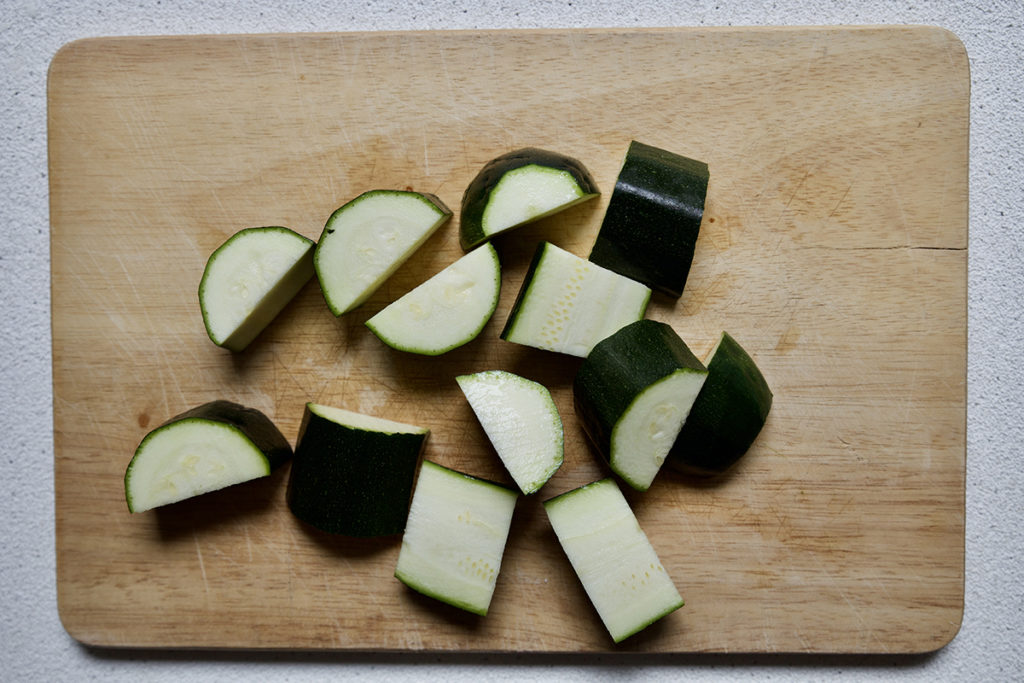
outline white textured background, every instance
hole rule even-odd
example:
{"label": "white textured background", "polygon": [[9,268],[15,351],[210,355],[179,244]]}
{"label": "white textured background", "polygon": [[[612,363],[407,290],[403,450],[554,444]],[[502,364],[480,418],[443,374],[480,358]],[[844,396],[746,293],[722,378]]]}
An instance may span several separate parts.
{"label": "white textured background", "polygon": [[[1024,436],[1024,270],[1024,0],[941,0],[865,1],[761,0],[733,3],[722,0],[535,1],[518,3],[513,0],[377,1],[175,2],[171,0],[62,1],[0,0],[0,281],[5,313],[0,330],[0,435],[6,448],[0,449],[0,681],[113,680],[196,681],[419,680],[443,676],[450,680],[675,680],[683,677],[704,680],[1024,680],[1024,576],[1022,572]],[[966,45],[972,72],[970,186],[967,537],[965,616],[961,631],[951,644],[934,655],[905,657],[692,656],[638,659],[606,657],[323,655],[290,654],[113,652],[89,650],[69,638],[60,625],[56,607],[53,515],[52,436],[45,82],[49,61],[60,46],[82,36],[481,28],[903,23],[939,25],[954,31]]]}

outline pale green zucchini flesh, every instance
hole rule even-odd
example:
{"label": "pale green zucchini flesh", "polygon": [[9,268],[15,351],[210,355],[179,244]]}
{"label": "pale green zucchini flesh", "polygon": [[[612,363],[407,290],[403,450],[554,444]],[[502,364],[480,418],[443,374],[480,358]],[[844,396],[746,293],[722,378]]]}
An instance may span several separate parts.
{"label": "pale green zucchini flesh", "polygon": [[328,306],[334,315],[339,316],[359,306],[444,223],[451,217],[452,213],[437,197],[426,193],[392,190],[373,190],[360,195],[335,211],[328,220],[318,242],[314,256],[315,270]]}
{"label": "pale green zucchini flesh", "polygon": [[540,489],[562,465],[564,444],[562,421],[548,389],[540,384],[506,371],[492,370],[458,376],[456,380],[503,463],[517,485],[524,494],[531,494]]}
{"label": "pale green zucchini flesh", "polygon": [[562,154],[537,148],[524,148],[498,156],[487,163],[466,188],[462,201],[460,215],[460,245],[467,251],[499,234],[558,212],[597,196],[599,191],[592,177],[580,161]]}
{"label": "pale green zucchini flesh", "polygon": [[213,401],[179,414],[147,434],[137,448],[125,472],[124,481],[126,502],[130,511],[136,513],[163,506],[268,475],[277,467],[292,456],[292,448],[277,428],[262,412],[226,401]]}
{"label": "pale green zucchini flesh", "polygon": [[604,479],[560,495],[544,503],[544,508],[561,545],[599,616],[614,641],[618,643],[682,606],[684,602],[620,490],[612,479]]}
{"label": "pale green zucchini flesh", "polygon": [[548,242],[540,242],[500,338],[516,343],[584,358],[598,342],[626,325],[642,318],[650,298],[650,288],[596,265]]}
{"label": "pale green zucchini flesh", "polygon": [[498,302],[501,281],[500,268],[497,252],[491,244],[487,243],[467,254],[380,311],[366,322],[367,327],[386,344],[398,350],[425,355],[440,355],[466,344],[477,337],[493,314]]}
{"label": "pale green zucchini flesh", "polygon": [[518,494],[508,488],[446,468],[424,459],[420,470],[394,575],[413,590],[475,614],[486,615],[492,599]]}
{"label": "pale green zucchini flesh", "polygon": [[233,351],[243,351],[281,311],[314,275],[313,256],[315,245],[313,241],[285,227],[246,228],[235,234],[214,251],[209,258],[200,283],[198,292],[201,311],[208,336],[215,344]]}

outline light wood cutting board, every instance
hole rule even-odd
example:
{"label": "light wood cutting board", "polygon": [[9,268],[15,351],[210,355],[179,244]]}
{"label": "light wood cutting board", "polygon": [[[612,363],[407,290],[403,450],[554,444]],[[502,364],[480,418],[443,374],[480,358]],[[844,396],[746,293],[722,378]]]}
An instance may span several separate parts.
{"label": "light wood cutting board", "polygon": [[[443,651],[914,652],[938,649],[956,635],[963,610],[969,64],[961,43],[946,31],[921,27],[856,28],[497,31],[90,39],[70,44],[53,59],[49,83],[57,582],[60,616],[72,637],[97,645]],[[703,160],[712,169],[708,205],[686,291],[679,301],[654,297],[648,315],[670,323],[701,357],[726,329],[755,357],[776,395],[768,423],[747,457],[722,481],[701,484],[664,471],[650,491],[628,497],[687,605],[616,648],[608,638],[549,528],[540,501],[608,474],[586,445],[573,412],[570,385],[579,361],[497,339],[538,239],[587,256],[631,138]],[[192,405],[221,397],[262,409],[294,443],[305,401],[316,401],[432,428],[426,457],[462,471],[511,483],[453,380],[457,374],[495,367],[516,372],[549,385],[566,424],[566,464],[539,494],[519,501],[490,615],[475,618],[411,592],[392,577],[400,539],[356,541],[319,534],[295,521],[284,504],[287,466],[271,477],[148,513],[129,515],[123,497],[122,473],[146,431]],[[498,241],[505,275],[499,309],[478,340],[436,359],[386,349],[362,324],[369,316],[459,255],[457,219],[441,230],[362,307],[339,321],[330,314],[314,280],[251,348],[237,356],[211,345],[203,329],[195,291],[208,255],[234,231],[255,225],[286,225],[316,240],[331,211],[368,188],[410,188],[435,193],[457,211],[463,188],[489,158],[524,145],[571,153],[590,167],[603,197],[515,232]]]}

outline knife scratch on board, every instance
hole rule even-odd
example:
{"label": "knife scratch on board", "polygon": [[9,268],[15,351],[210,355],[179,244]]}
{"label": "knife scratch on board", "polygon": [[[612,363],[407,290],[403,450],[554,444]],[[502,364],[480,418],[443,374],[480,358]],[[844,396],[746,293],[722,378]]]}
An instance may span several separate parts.
{"label": "knife scratch on board", "polygon": [[193,531],[193,537],[196,553],[198,563],[203,583],[204,592],[208,600],[209,597],[209,586],[202,552],[197,534]]}
{"label": "knife scratch on board", "polygon": [[[125,264],[121,254],[115,254],[114,257],[123,272],[125,280],[131,287],[131,293],[145,323],[150,335],[156,335],[158,328],[154,323],[150,315],[150,306],[146,305],[136,286],[135,282],[130,271]],[[164,379],[168,377],[177,393],[179,402],[183,405],[187,403],[183,389],[176,373],[161,373],[160,388],[163,394],[164,404],[169,407],[173,405],[170,400],[167,383]],[[163,345],[157,345],[157,352],[163,363],[162,367],[175,367]],[[137,335],[118,335],[116,342],[122,349],[126,349],[126,341],[137,338]]]}

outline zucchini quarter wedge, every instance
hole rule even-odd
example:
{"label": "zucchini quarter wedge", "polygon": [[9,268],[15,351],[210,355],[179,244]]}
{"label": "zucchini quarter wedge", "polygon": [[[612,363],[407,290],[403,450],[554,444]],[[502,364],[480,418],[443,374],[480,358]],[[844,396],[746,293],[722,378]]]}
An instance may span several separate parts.
{"label": "zucchini quarter wedge", "polygon": [[429,434],[428,429],[309,402],[305,408],[286,494],[287,504],[294,515],[315,528],[330,533],[356,537],[375,537],[401,533],[405,524],[417,465]]}
{"label": "zucchini quarter wedge", "polygon": [[580,367],[573,383],[574,406],[587,436],[615,473],[637,490],[648,489],[662,465],[708,375],[708,371],[668,324],[645,319],[628,325],[596,345]]}
{"label": "zucchini quarter wedge", "polygon": [[503,340],[584,358],[596,343],[626,325],[643,318],[652,291],[644,285],[601,267],[547,242],[541,242],[535,253],[501,335]]}
{"label": "zucchini quarter wedge", "polygon": [[611,197],[598,235],[589,257],[592,262],[641,282],[655,290],[677,298],[682,294],[692,261],[703,215],[709,179],[708,164],[634,141],[630,145]]}
{"label": "zucchini quarter wedge", "polygon": [[424,459],[419,475],[395,571],[396,578],[418,592],[478,615],[486,615],[493,595],[518,494],[511,489],[446,468]]}
{"label": "zucchini quarter wedge", "polygon": [[460,216],[460,245],[467,251],[498,234],[561,211],[599,195],[599,191],[590,173],[578,160],[558,153],[536,148],[523,148],[500,156],[487,163],[467,187],[462,200]]}
{"label": "zucchini quarter wedge", "polygon": [[314,255],[315,270],[328,306],[335,316],[339,316],[359,306],[444,223],[452,216],[451,211],[436,196],[411,191],[373,190],[360,195],[338,209],[330,216],[320,237]]}
{"label": "zucchini quarter wedge", "polygon": [[708,476],[724,472],[745,454],[762,430],[772,405],[773,395],[762,373],[748,353],[728,333],[724,333],[707,358],[708,378],[697,397],[687,420],[668,455],[667,465],[684,473]]}
{"label": "zucchini quarter wedge", "polygon": [[477,337],[493,314],[498,302],[501,281],[500,266],[497,253],[493,245],[486,243],[465,255],[382,310],[365,322],[367,327],[385,343],[395,349],[425,355],[439,355],[463,345]]}
{"label": "zucchini quarter wedge", "polygon": [[603,479],[560,495],[545,502],[544,508],[561,545],[603,623],[616,644],[682,606],[684,602],[617,485],[612,479]]}
{"label": "zucchini quarter wedge", "polygon": [[529,495],[540,489],[562,465],[564,444],[563,425],[555,404],[548,389],[540,384],[503,370],[491,370],[456,377],[457,382],[506,468],[522,492]]}
{"label": "zucchini quarter wedge", "polygon": [[136,450],[126,470],[124,480],[126,501],[130,512],[141,512],[267,475],[293,455],[291,446],[274,424],[262,412],[227,401],[219,400],[200,405],[176,416],[146,435]]}
{"label": "zucchini quarter wedge", "polygon": [[277,315],[313,276],[313,254],[315,246],[313,241],[287,228],[272,226],[245,229],[234,234],[210,255],[199,286],[198,295],[205,327],[212,342],[231,351],[242,351]]}

